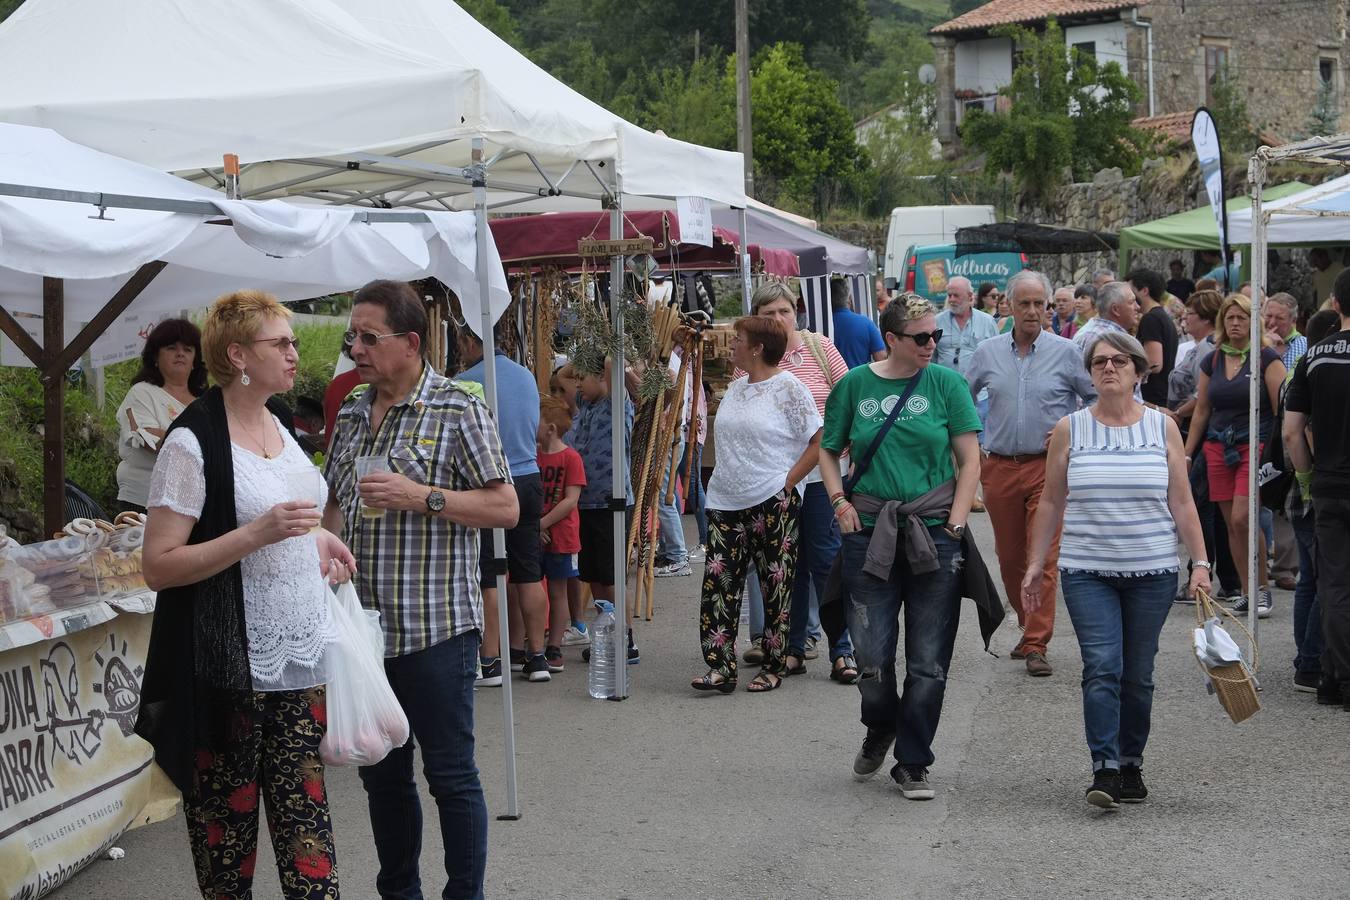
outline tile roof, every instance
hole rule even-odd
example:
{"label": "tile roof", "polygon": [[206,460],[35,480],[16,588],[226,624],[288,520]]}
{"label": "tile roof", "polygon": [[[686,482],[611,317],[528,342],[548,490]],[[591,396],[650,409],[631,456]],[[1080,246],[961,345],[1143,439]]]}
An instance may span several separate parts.
{"label": "tile roof", "polygon": [[1183,112],[1136,118],[1131,123],[1134,128],[1154,131],[1166,139],[1173,141],[1180,145],[1189,144],[1191,139],[1191,128],[1194,115],[1194,111]]}
{"label": "tile roof", "polygon": [[1117,11],[1144,5],[1150,0],[993,0],[961,16],[938,25],[931,30],[931,34],[953,34],[963,32],[985,30],[999,25],[1031,23],[1041,21],[1050,16],[1061,18]]}

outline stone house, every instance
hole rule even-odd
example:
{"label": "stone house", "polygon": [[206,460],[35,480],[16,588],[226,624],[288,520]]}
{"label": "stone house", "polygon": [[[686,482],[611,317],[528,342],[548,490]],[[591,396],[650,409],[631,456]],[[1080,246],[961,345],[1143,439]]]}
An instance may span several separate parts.
{"label": "stone house", "polygon": [[1017,52],[1010,39],[990,34],[997,26],[1015,24],[1038,30],[1051,15],[1060,23],[1067,43],[1103,62],[1116,62],[1139,86],[1141,99],[1135,113],[1144,120],[1169,116],[1173,122],[1212,100],[1214,82],[1225,67],[1244,97],[1252,123],[1264,133],[1292,140],[1305,129],[1320,90],[1328,90],[1346,128],[1350,123],[1350,97],[1344,71],[1350,60],[1346,26],[1350,0],[994,0],[931,29],[937,72],[937,136],[947,153],[955,152],[964,115],[973,108],[999,109],[999,90],[1010,82]]}

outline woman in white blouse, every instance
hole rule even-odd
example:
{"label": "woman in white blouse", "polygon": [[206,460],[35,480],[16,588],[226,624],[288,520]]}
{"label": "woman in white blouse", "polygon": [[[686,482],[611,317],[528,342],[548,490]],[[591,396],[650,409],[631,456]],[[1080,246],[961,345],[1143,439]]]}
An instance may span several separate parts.
{"label": "woman in white blouse", "polygon": [[288,321],[290,313],[268,294],[243,290],[215,302],[204,324],[203,355],[216,385],[184,410],[162,441],[150,484],[144,550],[145,581],[159,593],[147,660],[136,732],[154,745],[156,760],[183,793],[187,832],[203,896],[250,896],[260,803],[265,804],[284,897],[337,898],[338,878],[319,747],[325,731],[328,649],[336,635],[325,580],[347,581],[355,563],[344,543],[319,526],[327,487],[290,432],[290,413],[274,396],[294,386],[299,348]]}
{"label": "woman in white blouse", "polygon": [[195,399],[206,391],[207,371],[201,355],[201,334],[196,325],[186,319],[168,319],[156,326],[148,336],[141,354],[141,366],[117,412],[119,431],[118,499],[122,508],[144,513],[151,473],[161,441],[175,418]]}
{"label": "woman in white blouse", "polygon": [[736,643],[741,599],[748,567],[753,562],[761,579],[765,604],[764,657],[762,668],[746,689],[756,693],[774,690],[782,683],[797,551],[797,518],[801,503],[799,484],[815,466],[822,420],[811,392],[798,378],[778,367],[787,347],[788,333],[782,323],[771,317],[751,316],[737,320],[732,345],[732,363],[747,374],[730,383],[715,420],[718,459],[707,488],[706,501],[709,531],[700,616],[701,650],[710,670],[691,684],[697,690],[731,693],[737,681]]}

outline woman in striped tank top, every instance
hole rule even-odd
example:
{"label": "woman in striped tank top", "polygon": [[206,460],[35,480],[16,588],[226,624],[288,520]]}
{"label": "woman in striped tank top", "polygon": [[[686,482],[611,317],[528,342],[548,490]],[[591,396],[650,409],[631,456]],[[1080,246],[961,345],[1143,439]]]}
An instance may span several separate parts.
{"label": "woman in striped tank top", "polygon": [[1105,331],[1085,348],[1084,361],[1099,396],[1095,404],[1063,418],[1052,432],[1047,461],[1045,486],[1034,523],[1027,577],[1022,586],[1023,602],[1029,613],[1054,597],[1040,598],[1041,567],[1060,522],[1064,523],[1059,553],[1062,589],[1083,659],[1082,693],[1086,737],[1093,763],[1094,780],[1086,795],[1089,804],[1113,809],[1121,802],[1141,802],[1147,795],[1141,772],[1143,753],[1150,729],[1154,664],[1160,634],[1174,599],[1178,571],[1177,532],[1195,558],[1187,593],[1210,589],[1210,563],[1204,559],[1204,541],[1191,493],[1180,433],[1173,419],[1136,401],[1134,393],[1149,364],[1140,342],[1124,332]]}

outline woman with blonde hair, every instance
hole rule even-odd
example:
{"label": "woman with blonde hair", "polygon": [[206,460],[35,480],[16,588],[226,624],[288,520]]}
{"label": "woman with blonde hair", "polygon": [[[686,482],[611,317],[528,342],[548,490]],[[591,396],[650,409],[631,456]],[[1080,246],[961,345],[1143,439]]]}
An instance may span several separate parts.
{"label": "woman with blonde hair", "polygon": [[[1217,317],[1217,348],[1201,361],[1196,391],[1197,400],[1184,450],[1187,460],[1204,450],[1210,500],[1218,504],[1227,524],[1230,549],[1243,591],[1233,609],[1245,613],[1250,600],[1256,600],[1259,617],[1269,617],[1273,599],[1268,584],[1266,553],[1257,553],[1258,586],[1249,584],[1247,542],[1248,521],[1249,388],[1253,367],[1250,361],[1251,300],[1243,294],[1233,293],[1224,298]],[[1265,390],[1260,390],[1259,441],[1268,440],[1278,404],[1280,388],[1288,373],[1278,353],[1263,345],[1258,348],[1260,376]]]}
{"label": "woman with blonde hair", "polygon": [[288,898],[337,898],[339,893],[333,837],[319,749],[326,719],[324,685],[328,678],[328,647],[335,636],[326,583],[348,580],[356,563],[343,542],[319,526],[327,487],[294,438],[287,409],[275,396],[292,388],[298,366],[298,343],[289,324],[290,313],[270,295],[244,290],[219,299],[210,309],[202,333],[203,356],[216,385],[182,412],[163,440],[151,479],[143,557],[147,585],[159,592],[135,731],[153,745],[157,762],[183,794],[189,841],[200,889],[205,898],[250,896],[256,850],[258,804],[264,802],[283,895]]}
{"label": "woman with blonde hair", "polygon": [[[853,765],[856,778],[868,778],[880,768],[893,741],[896,763],[891,772],[906,799],[925,800],[935,795],[927,779],[957,628],[964,580],[963,537],[980,476],[979,419],[965,378],[953,369],[930,365],[941,334],[930,302],[909,293],[891,302],[879,323],[888,349],[887,359],[852,369],[828,397],[819,466],[843,536],[840,554],[849,628],[862,671],[874,674],[859,681],[866,737]],[[903,693],[897,695],[895,667],[901,613],[904,617],[905,675]],[[846,495],[840,469],[840,456],[850,446],[853,470]]]}

